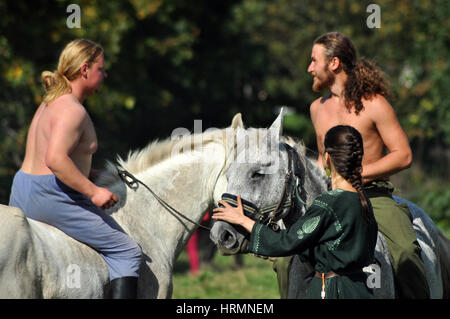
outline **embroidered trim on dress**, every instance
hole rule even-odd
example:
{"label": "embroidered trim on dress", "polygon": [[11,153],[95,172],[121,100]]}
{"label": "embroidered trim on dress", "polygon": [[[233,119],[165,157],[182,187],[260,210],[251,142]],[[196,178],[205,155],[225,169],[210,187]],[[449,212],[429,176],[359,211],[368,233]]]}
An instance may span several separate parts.
{"label": "embroidered trim on dress", "polygon": [[333,209],[332,208],[328,206],[328,204],[320,200],[316,199],[313,203],[312,205],[318,206],[320,208],[324,209],[330,213],[333,213]]}
{"label": "embroidered trim on dress", "polygon": [[335,222],[333,223],[338,234],[341,233],[339,237],[336,240],[329,242],[324,243],[326,244],[329,250],[335,250],[339,245],[344,235],[343,230],[342,224],[341,224],[334,211],[332,213],[335,219]]}
{"label": "embroidered trim on dress", "polygon": [[327,193],[332,196],[337,196],[345,191],[343,190],[338,188],[333,190],[332,190]]}
{"label": "embroidered trim on dress", "polygon": [[254,252],[257,253],[259,248],[260,232],[263,225],[261,224],[256,224],[255,229],[256,227],[255,232],[256,230],[254,245]]}
{"label": "embroidered trim on dress", "polygon": [[302,228],[303,232],[307,233],[308,234],[313,232],[317,227],[320,221],[320,216],[316,216],[310,219],[309,219],[303,223]]}

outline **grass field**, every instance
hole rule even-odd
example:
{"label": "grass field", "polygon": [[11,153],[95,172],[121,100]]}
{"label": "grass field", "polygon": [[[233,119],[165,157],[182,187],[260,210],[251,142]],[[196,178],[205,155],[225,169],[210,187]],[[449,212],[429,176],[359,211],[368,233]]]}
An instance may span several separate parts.
{"label": "grass field", "polygon": [[258,258],[252,255],[243,255],[243,261],[244,265],[240,268],[236,267],[235,260],[233,256],[223,256],[217,253],[211,265],[203,268],[195,275],[190,274],[189,263],[187,255],[184,251],[180,256],[175,265],[173,282],[174,286],[173,297],[175,299],[279,299],[278,286],[275,272],[272,269],[272,262]]}

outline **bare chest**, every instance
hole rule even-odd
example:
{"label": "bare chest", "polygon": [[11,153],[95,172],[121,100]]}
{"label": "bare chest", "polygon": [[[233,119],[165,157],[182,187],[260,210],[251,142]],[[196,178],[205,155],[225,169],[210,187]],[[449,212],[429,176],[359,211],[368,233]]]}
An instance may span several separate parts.
{"label": "bare chest", "polygon": [[91,155],[95,153],[98,147],[98,142],[97,137],[94,126],[90,118],[87,118],[84,124],[84,128],[83,133],[81,136],[78,144],[75,151],[81,154]]}
{"label": "bare chest", "polygon": [[374,135],[378,136],[374,123],[367,112],[363,109],[357,116],[354,111],[350,112],[347,109],[343,104],[330,102],[327,101],[320,106],[314,123],[315,127],[316,133],[322,142],[328,130],[337,125],[348,125],[357,129],[363,137],[363,140],[368,140],[373,139]]}

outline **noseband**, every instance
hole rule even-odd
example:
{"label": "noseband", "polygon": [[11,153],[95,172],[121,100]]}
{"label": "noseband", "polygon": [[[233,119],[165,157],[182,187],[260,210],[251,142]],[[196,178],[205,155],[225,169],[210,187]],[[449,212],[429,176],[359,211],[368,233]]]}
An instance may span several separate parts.
{"label": "noseband", "polygon": [[[307,204],[301,199],[298,188],[299,184],[299,173],[295,164],[295,160],[299,160],[297,152],[292,147],[285,143],[280,143],[280,145],[284,147],[288,155],[288,169],[286,173],[283,189],[283,193],[278,203],[259,208],[251,202],[241,198],[244,214],[248,217],[265,225],[266,225],[275,231],[279,231],[280,227],[277,222],[287,216],[295,205],[295,201],[299,202],[303,205]],[[228,193],[224,193],[221,199],[235,207],[237,206],[237,196]]]}

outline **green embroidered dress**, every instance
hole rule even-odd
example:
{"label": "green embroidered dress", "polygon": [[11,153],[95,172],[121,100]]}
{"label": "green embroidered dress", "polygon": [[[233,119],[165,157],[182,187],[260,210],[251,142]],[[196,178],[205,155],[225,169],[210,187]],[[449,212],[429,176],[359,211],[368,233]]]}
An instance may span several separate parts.
{"label": "green embroidered dress", "polygon": [[[282,230],[276,233],[267,227],[259,223],[255,223],[252,230],[249,247],[251,252],[265,256],[286,256],[298,254],[303,261],[308,260],[317,272],[324,273],[332,271],[340,276],[326,279],[325,288],[326,298],[373,298],[372,292],[366,285],[366,275],[362,272],[362,268],[374,262],[374,253],[377,237],[377,225],[372,213],[369,224],[365,221],[358,193],[337,189],[319,195],[303,216],[288,230]],[[314,276],[306,293],[306,298],[321,298],[322,279]]]}

